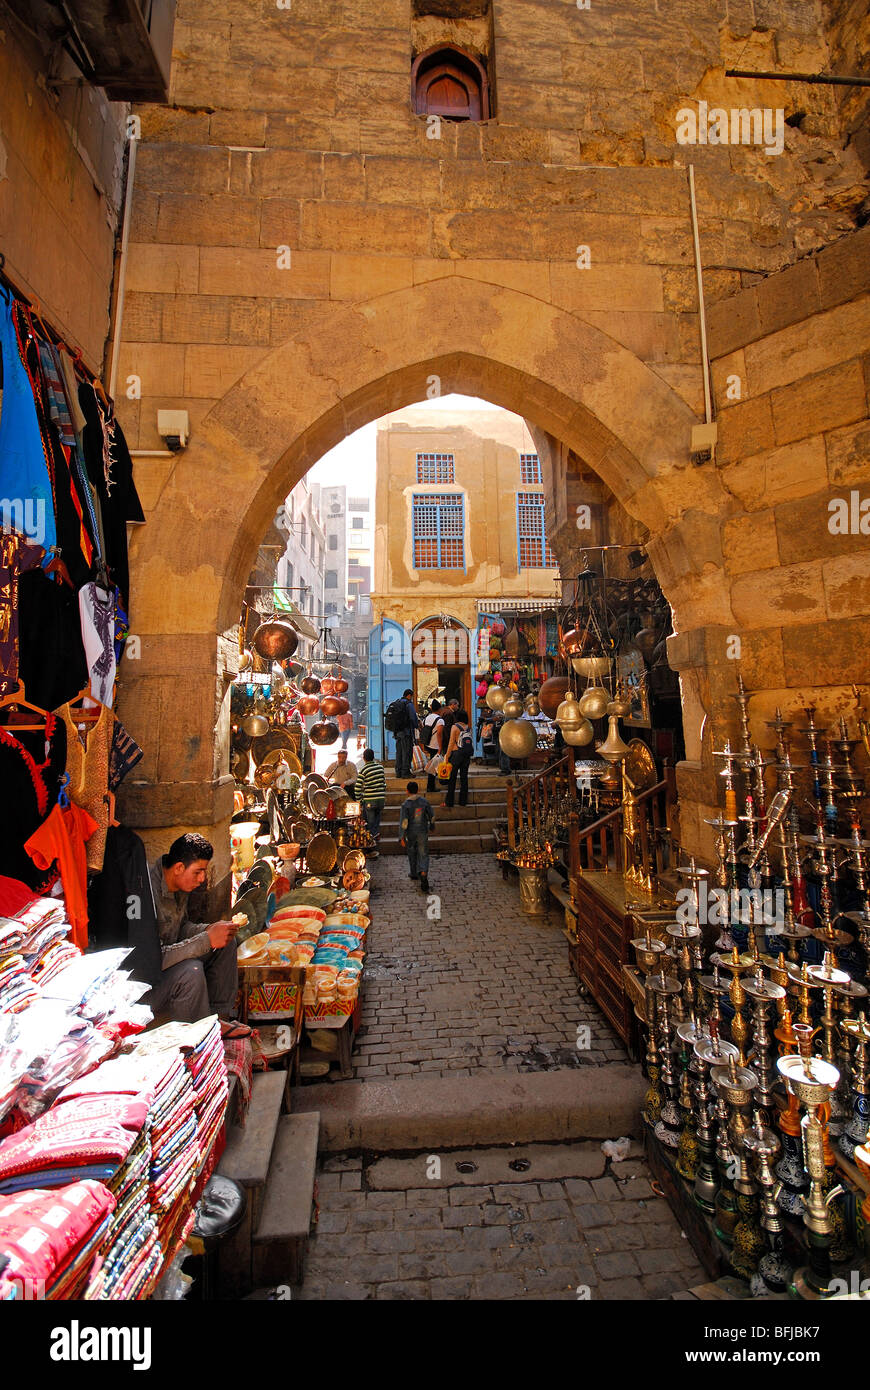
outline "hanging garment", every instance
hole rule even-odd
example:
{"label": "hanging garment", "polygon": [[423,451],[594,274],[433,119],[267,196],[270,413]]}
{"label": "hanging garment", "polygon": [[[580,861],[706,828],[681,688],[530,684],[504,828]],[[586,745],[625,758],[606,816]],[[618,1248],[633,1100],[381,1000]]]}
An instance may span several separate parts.
{"label": "hanging garment", "polygon": [[44,893],[57,876],[37,869],[24,847],[24,841],[40,827],[57,798],[66,759],[66,729],[59,720],[49,715],[44,734],[20,730],[16,732],[0,724],[0,874],[16,880],[39,893]]}
{"label": "hanging garment", "polygon": [[55,444],[63,451],[76,496],[82,531],[81,542],[82,550],[89,568],[95,556],[100,557],[99,531],[93,496],[88,482],[80,447],[71,416],[62,369],[60,352],[54,344],[41,338],[38,342],[39,358],[42,371],[45,400],[49,418],[56,434]]}
{"label": "hanging garment", "polygon": [[112,741],[109,758],[109,790],[114,794],[123,780],[144,756],[144,752],[116,718],[113,726]]}
{"label": "hanging garment", "polygon": [[129,575],[127,545],[127,523],[141,524],[145,520],[133,479],[133,466],[122,430],[113,414],[105,409],[91,383],[81,383],[78,390],[79,404],[87,421],[81,437],[88,478],[98,494],[103,525],[105,558],[112,580],[120,589],[124,608],[129,609]]}
{"label": "hanging garment", "polygon": [[115,645],[115,603],[113,594],[93,583],[88,583],[79,590],[79,602],[82,636],[90,678],[91,696],[111,709],[116,670]]}
{"label": "hanging garment", "polygon": [[21,573],[39,566],[45,553],[41,546],[32,544],[16,533],[0,534],[0,696],[17,687],[19,658],[19,578]]}
{"label": "hanging garment", "polygon": [[18,515],[0,515],[0,523],[27,532],[31,539],[39,541],[46,552],[57,543],[52,485],[30,380],[20,353],[13,312],[13,300],[8,291],[0,286],[0,353],[3,370],[3,401],[0,416],[0,498],[13,504],[10,510]]}
{"label": "hanging garment", "polygon": [[114,817],[114,797],[109,789],[109,766],[114,724],[114,716],[108,707],[101,705],[96,723],[76,723],[77,711],[71,709],[69,703],[54,712],[63,720],[67,731],[66,754],[66,770],[70,778],[67,794],[75,804],[88,812],[98,827],[87,843],[87,868],[93,872],[102,869],[107,830]]}
{"label": "hanging garment", "polygon": [[92,546],[84,523],[84,504],[78,492],[78,483],[70,470],[69,451],[64,451],[50,416],[47,392],[39,348],[40,336],[31,311],[19,301],[15,301],[12,311],[21,359],[29,380],[53,491],[56,543],[75,588],[85,581],[91,569]]}
{"label": "hanging garment", "polygon": [[108,831],[102,871],[92,880],[88,893],[90,932],[93,943],[100,949],[123,946],[133,948],[123,967],[132,971],[132,978],[155,987],[162,978],[162,958],[148,864],[144,844],[135,832],[124,826],[111,826]]}
{"label": "hanging garment", "polygon": [[43,570],[37,568],[21,574],[19,582],[19,673],[26,686],[28,698],[43,709],[52,710],[74,698],[88,682],[88,671],[83,644],[78,597],[74,590],[49,578]]}
{"label": "hanging garment", "polygon": [[86,951],[88,943],[87,877],[86,842],[99,828],[88,812],[73,803],[65,809],[56,802],[47,818],[38,829],[25,843],[24,848],[39,869],[48,870],[56,862],[60,874],[68,918],[72,928],[71,939],[82,952]]}

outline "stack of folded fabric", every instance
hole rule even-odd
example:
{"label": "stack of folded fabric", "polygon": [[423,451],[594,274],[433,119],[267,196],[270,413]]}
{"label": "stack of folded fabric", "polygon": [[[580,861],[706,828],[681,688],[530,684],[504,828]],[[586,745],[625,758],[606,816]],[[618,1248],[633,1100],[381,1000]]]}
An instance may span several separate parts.
{"label": "stack of folded fabric", "polygon": [[160,1090],[156,1096],[152,1116],[152,1156],[150,1194],[151,1205],[158,1221],[158,1231],[164,1251],[169,1253],[176,1243],[178,1223],[187,1212],[199,1165],[199,1149],[197,1141],[197,1121],[192,1081],[179,1052],[163,1053],[168,1065]]}
{"label": "stack of folded fabric", "polygon": [[16,1194],[0,1198],[0,1257],[5,1257],[0,1283],[0,1298],[43,1297],[50,1300],[66,1300],[79,1298],[88,1282],[96,1255],[111,1221],[116,1199],[102,1183],[91,1180],[82,1180],[50,1190],[43,1187],[23,1189]]}
{"label": "stack of folded fabric", "polygon": [[204,1163],[224,1119],[229,1088],[223,1041],[219,1021],[214,1016],[211,1028],[202,1040],[185,1052],[185,1064],[193,1082],[195,1106],[197,1115],[197,1136],[200,1166]]}
{"label": "stack of folded fabric", "polygon": [[100,1260],[84,1295],[87,1300],[115,1300],[143,1297],[143,1290],[149,1291],[163,1262],[163,1253],[158,1236],[158,1222],[151,1206],[149,1189],[152,1158],[151,1115],[155,1096],[165,1070],[165,1061],[122,1056],[106,1062],[88,1075],[68,1086],[57,1099],[55,1110],[88,1097],[113,1100],[120,1105],[133,1102],[146,1113],[146,1118],[125,1159],[114,1176],[106,1182],[117,1203],[100,1251]]}
{"label": "stack of folded fabric", "polygon": [[21,948],[25,933],[20,922],[14,919],[0,920],[0,1012],[15,1013],[25,1009],[38,998],[38,990],[31,978]]}
{"label": "stack of folded fabric", "polygon": [[49,899],[38,899],[16,918],[25,932],[21,950],[34,985],[40,990],[81,953],[69,938],[70,928],[62,901]]}
{"label": "stack of folded fabric", "polygon": [[96,1094],[76,1097],[45,1113],[32,1123],[0,1142],[0,1194],[6,1195],[35,1186],[48,1188],[61,1186],[75,1180],[92,1179],[99,1182],[110,1182],[118,1173],[147,1117],[147,1104],[132,1097]]}

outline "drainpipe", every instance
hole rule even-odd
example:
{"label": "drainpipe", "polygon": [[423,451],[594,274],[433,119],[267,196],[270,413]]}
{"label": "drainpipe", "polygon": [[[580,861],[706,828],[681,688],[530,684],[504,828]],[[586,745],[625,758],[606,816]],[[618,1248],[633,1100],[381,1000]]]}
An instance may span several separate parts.
{"label": "drainpipe", "polygon": [[121,248],[118,275],[118,284],[108,392],[110,399],[114,400],[116,386],[119,355],[121,342],[131,211],[138,138],[130,138],[124,208],[122,225]]}
{"label": "drainpipe", "polygon": [[698,295],[705,407],[705,420],[707,424],[712,423],[712,407],[705,307],[695,189],[693,165],[688,165],[688,176],[696,274]]}

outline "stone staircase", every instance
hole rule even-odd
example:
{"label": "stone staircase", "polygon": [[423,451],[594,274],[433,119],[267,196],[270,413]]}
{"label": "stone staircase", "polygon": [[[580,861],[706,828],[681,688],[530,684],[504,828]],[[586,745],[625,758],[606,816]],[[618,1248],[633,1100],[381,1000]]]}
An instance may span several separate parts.
{"label": "stone staircase", "polygon": [[320,1125],[318,1112],[284,1114],[283,1109],[287,1072],[278,1070],[254,1074],[248,1117],[243,1128],[233,1123],[228,1129],[227,1144],[216,1171],[238,1183],[247,1193],[247,1210],[241,1227],[219,1247],[218,1264],[219,1297],[227,1299],[246,1298],[254,1289],[301,1284],[315,1197],[315,1177]]}
{"label": "stone staircase", "polygon": [[[493,833],[498,823],[506,818],[506,778],[498,776],[497,772],[472,765],[469,771],[469,803],[463,808],[457,804],[451,809],[443,808],[444,792],[440,790],[427,795],[435,814],[435,824],[429,839],[431,855],[492,852],[494,845]],[[406,785],[409,780],[417,780],[421,790],[425,795],[426,773],[400,779],[388,775],[386,802],[381,823],[381,837],[379,848],[382,854],[404,854],[399,845],[399,817],[401,805],[407,797]]]}

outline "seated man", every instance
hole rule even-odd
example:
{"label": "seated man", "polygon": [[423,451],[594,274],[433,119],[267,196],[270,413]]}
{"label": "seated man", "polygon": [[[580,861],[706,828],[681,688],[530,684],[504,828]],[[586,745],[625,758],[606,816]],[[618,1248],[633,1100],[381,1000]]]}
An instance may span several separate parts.
{"label": "seated man", "polygon": [[355,764],[348,761],[348,754],[346,748],[338,751],[336,761],[329,766],[324,774],[328,783],[344,787],[352,795],[352,787],[357,774],[357,768]]}
{"label": "seated man", "polygon": [[148,1001],[154,1015],[168,1012],[172,1021],[193,1022],[212,1013],[218,1013],[224,1037],[246,1036],[252,1031],[233,1018],[238,985],[236,928],[233,922],[224,920],[210,924],[190,922],[187,913],[188,895],[205,882],[214,847],[200,835],[188,833],[175,840],[167,854],[156,858],[149,869],[162,956],[162,979],[154,988]]}

